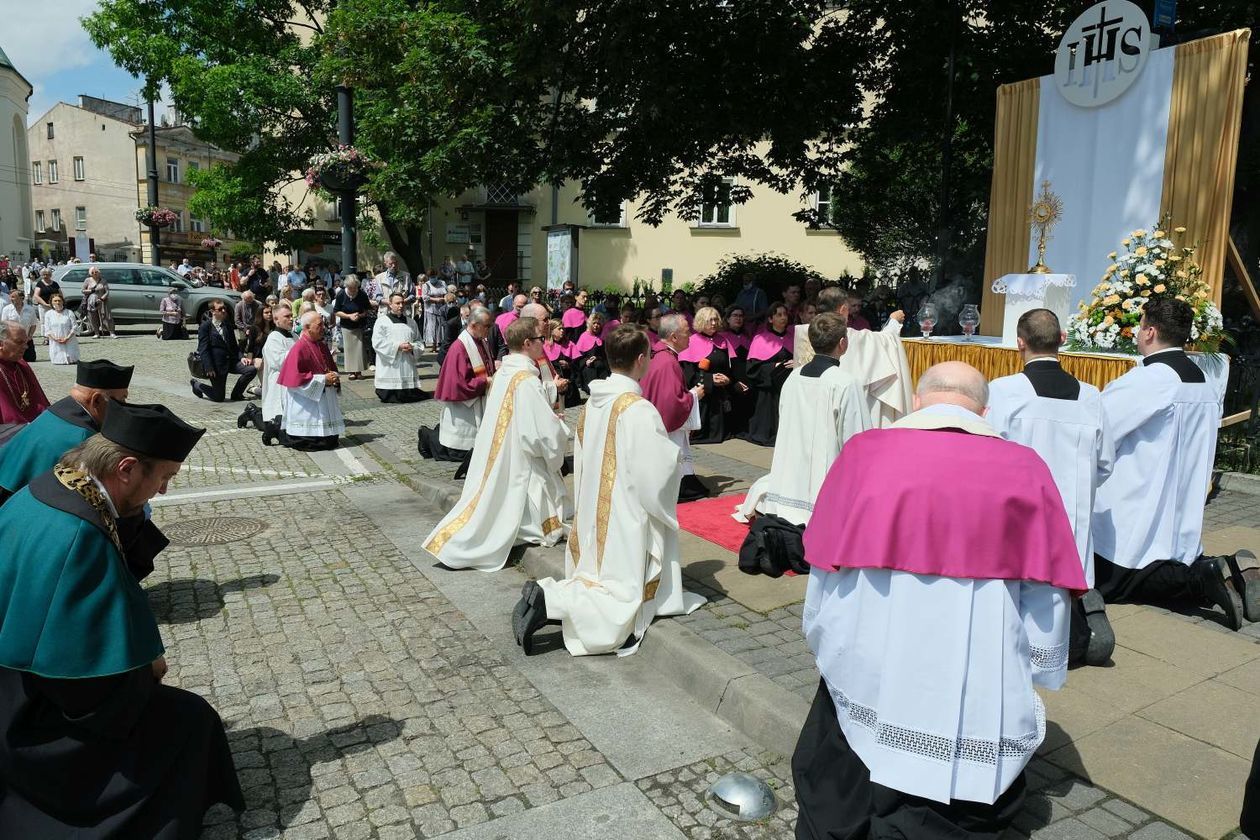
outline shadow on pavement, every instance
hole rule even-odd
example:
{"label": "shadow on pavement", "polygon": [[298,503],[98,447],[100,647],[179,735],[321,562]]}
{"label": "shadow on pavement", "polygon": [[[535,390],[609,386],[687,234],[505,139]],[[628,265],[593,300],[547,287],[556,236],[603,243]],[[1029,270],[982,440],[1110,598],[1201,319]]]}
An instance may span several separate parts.
{"label": "shadow on pavement", "polygon": [[247,577],[221,583],[200,579],[177,579],[160,583],[146,590],[151,607],[159,623],[168,624],[190,623],[215,616],[223,609],[225,594],[269,586],[279,581],[279,575],[267,574]]}
{"label": "shadow on pavement", "polygon": [[[1026,770],[1028,784],[1028,790],[1023,809],[1014,824],[1024,833],[1033,834],[1036,830],[1062,818],[1064,814],[1062,804],[1056,808],[1052,798],[1064,796],[1071,792],[1073,786],[1082,782],[1089,783],[1088,776],[1078,752],[1063,729],[1054,721],[1046,721],[1045,741],[1065,744],[1054,751],[1056,760],[1051,766],[1044,756],[1035,756]],[[1050,779],[1038,772],[1038,767],[1047,765],[1057,768],[1056,775],[1067,772],[1062,778]],[[1064,765],[1081,770],[1064,771]]]}
{"label": "shadow on pavement", "polygon": [[[312,783],[311,767],[317,764],[336,760],[397,739],[402,735],[402,722],[388,717],[373,714],[353,724],[328,730],[301,740],[271,727],[258,727],[241,730],[229,730],[228,735],[247,807],[241,828],[251,830],[269,826],[285,829],[297,817],[311,797]],[[207,814],[206,825],[233,821],[235,817],[229,809],[220,804]],[[267,822],[268,812],[275,816]]]}

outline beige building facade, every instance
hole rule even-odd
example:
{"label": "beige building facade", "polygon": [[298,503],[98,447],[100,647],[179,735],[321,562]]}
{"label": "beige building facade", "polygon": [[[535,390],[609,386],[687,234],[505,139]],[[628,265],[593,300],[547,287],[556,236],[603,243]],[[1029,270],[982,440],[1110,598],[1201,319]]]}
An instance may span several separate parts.
{"label": "beige building facade", "polygon": [[26,125],[29,98],[34,90],[0,48],[0,255],[8,256],[15,262],[25,262],[34,250],[34,237],[32,211],[32,187],[30,175]]}
{"label": "beige building facade", "polygon": [[78,105],[58,103],[26,129],[29,149],[29,168],[34,200],[34,223],[37,251],[45,257],[61,259],[72,256],[87,261],[88,253],[80,253],[76,240],[85,234],[91,251],[104,261],[138,261],[141,257],[138,225],[136,221],[134,145],[129,135],[141,121],[140,108],[82,95]]}
{"label": "beige building facade", "polygon": [[[239,156],[222,150],[199,139],[190,127],[180,124],[155,128],[155,141],[158,181],[158,205],[176,212],[178,220],[175,225],[160,230],[158,237],[159,263],[168,266],[179,263],[186,258],[195,266],[213,263],[220,267],[226,266],[231,249],[246,244],[235,238],[231,231],[213,229],[207,220],[192,216],[188,209],[188,203],[196,190],[188,183],[189,171],[210,169],[215,163],[234,163]],[[135,208],[148,205],[148,129],[142,126],[131,132],[134,175],[133,215]],[[150,261],[149,229],[136,224],[144,262]],[[212,251],[201,244],[206,238],[218,238],[222,244]]]}
{"label": "beige building facade", "polygon": [[[474,190],[432,207],[431,237],[425,248],[430,264],[440,264],[447,254],[456,260],[470,248],[486,261],[496,286],[512,280],[538,286],[557,286],[569,275],[582,287],[630,289],[636,281],[659,290],[667,277],[675,289],[710,275],[725,257],[778,253],[800,262],[828,277],[862,274],[865,264],[834,230],[810,230],[792,214],[830,199],[827,195],[780,194],[764,187],[754,187],[754,196],[743,205],[716,204],[704,207],[698,220],[690,221],[669,215],[656,228],[636,219],[637,202],[626,202],[616,218],[593,219],[577,201],[579,190],[575,183],[555,191],[546,186],[517,197],[491,187]],[[564,245],[555,241],[557,226],[577,242],[565,256]],[[571,262],[568,272],[556,262]]]}

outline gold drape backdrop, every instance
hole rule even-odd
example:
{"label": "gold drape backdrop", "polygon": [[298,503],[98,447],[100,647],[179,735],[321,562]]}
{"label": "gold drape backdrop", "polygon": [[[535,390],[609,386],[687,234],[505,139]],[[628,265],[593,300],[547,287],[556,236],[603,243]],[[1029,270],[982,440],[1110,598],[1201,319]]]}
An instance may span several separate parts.
{"label": "gold drape backdrop", "polygon": [[994,160],[981,303],[981,320],[979,332],[986,335],[1001,335],[1004,315],[1004,296],[991,291],[992,281],[1009,273],[1023,272],[1028,268],[1031,232],[1026,216],[1033,196],[1040,93],[1040,79],[1030,79],[1022,82],[1000,86],[997,93]]}
{"label": "gold drape backdrop", "polygon": [[1219,306],[1221,300],[1223,269],[1227,250],[1250,30],[1238,30],[1176,46],[1161,207],[1161,215],[1170,215],[1173,223],[1187,227],[1186,241],[1200,245],[1196,258]]}
{"label": "gold drape backdrop", "polygon": [[[920,375],[933,365],[945,361],[963,361],[975,367],[989,380],[1018,373],[1024,368],[1019,353],[1015,349],[988,345],[945,342],[908,338],[903,340],[913,384],[917,386]],[[1122,375],[1134,366],[1134,360],[1083,353],[1062,352],[1059,357],[1063,369],[1079,379],[1102,389],[1106,384]]]}

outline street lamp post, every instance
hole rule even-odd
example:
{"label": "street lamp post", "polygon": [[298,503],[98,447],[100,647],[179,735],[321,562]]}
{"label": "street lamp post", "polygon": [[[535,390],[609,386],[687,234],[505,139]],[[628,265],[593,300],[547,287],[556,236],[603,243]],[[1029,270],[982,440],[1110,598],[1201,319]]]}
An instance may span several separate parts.
{"label": "street lamp post", "polygon": [[[148,130],[147,155],[148,160],[147,181],[147,199],[149,207],[156,207],[158,203],[158,174],[156,156],[156,134],[153,97],[150,92],[147,104]],[[159,229],[156,225],[149,224],[151,263],[155,266],[160,266]]]}
{"label": "street lamp post", "polygon": [[[357,206],[357,186],[351,182],[340,194],[341,248],[342,275],[355,272],[357,254],[357,233],[356,228]],[[338,137],[340,145],[349,146],[354,144],[353,92],[351,88],[345,85],[338,85],[336,89],[338,110]]]}

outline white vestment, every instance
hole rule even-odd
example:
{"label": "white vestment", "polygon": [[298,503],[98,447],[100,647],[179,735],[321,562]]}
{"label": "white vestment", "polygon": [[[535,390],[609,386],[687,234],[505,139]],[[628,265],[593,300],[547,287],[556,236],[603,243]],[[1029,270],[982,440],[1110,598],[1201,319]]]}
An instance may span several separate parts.
{"label": "white vestment", "polygon": [[1039,397],[1028,377],[1021,373],[991,381],[988,421],[1003,437],[1031,448],[1038,453],[1049,468],[1069,516],[1088,585],[1094,587],[1094,568],[1091,523],[1097,487],[1110,475],[1115,453],[1100,394],[1094,386],[1082,382],[1077,400]]}
{"label": "white vestment", "polygon": [[345,430],[344,418],[339,405],[339,395],[335,388],[327,386],[324,375],[314,375],[306,385],[298,387],[281,387],[283,392],[282,401],[283,409],[281,427],[287,434],[297,437],[327,437],[344,434]]}
{"label": "white vestment", "polygon": [[700,429],[702,425],[700,414],[700,400],[693,397],[691,410],[688,418],[681,427],[673,432],[668,433],[668,439],[680,448],[680,454],[681,476],[695,475],[694,466],[694,459],[689,440],[691,431]]}
{"label": "white vestment", "polygon": [[1204,508],[1209,487],[1222,408],[1222,396],[1211,382],[1185,383],[1171,366],[1160,363],[1140,364],[1106,386],[1101,397],[1114,440],[1116,457],[1112,474],[1098,489],[1093,522],[1095,552],[1119,566],[1138,570],[1158,560],[1176,560],[1191,565],[1200,555]]}
{"label": "white vestment", "polygon": [[[848,346],[840,361],[840,369],[854,377],[865,390],[871,428],[884,428],[912,410],[911,380],[908,362],[900,336],[902,324],[891,318],[881,331],[848,329]],[[794,339],[794,358],[797,367],[803,366],[815,356],[808,339],[808,325],[798,325]]]}
{"label": "white vestment", "polygon": [[[938,577],[884,569],[843,569],[828,573],[815,568],[809,574],[802,626],[835,705],[838,720],[847,740],[869,770],[871,781],[909,794],[943,802],[958,799],[992,804],[1020,775],[1045,736],[1045,710],[1032,685],[1058,690],[1065,680],[1068,654],[1069,598],[1064,590],[1042,583]],[[978,416],[952,406],[934,406],[903,418],[895,428],[959,428],[968,433],[996,435]],[[914,511],[907,511],[907,527],[913,527]]]}
{"label": "white vestment", "polygon": [[560,474],[570,431],[556,415],[543,390],[536,364],[524,354],[512,353],[505,357],[488,394],[486,418],[478,432],[461,498],[425,540],[424,547],[448,567],[497,571],[504,566],[514,545],[521,542],[552,546],[563,536],[568,494]]}
{"label": "white vestment", "polygon": [[[579,420],[574,452],[576,509],[566,549],[565,580],[543,579],[538,582],[544,591],[548,618],[561,621],[565,647],[574,655],[635,652],[654,616],[688,614],[704,603],[704,597],[683,591],[679,554],[676,506],[681,477],[679,448],[668,439],[658,410],[642,396],[636,381],[615,372],[609,378],[591,383],[591,396]],[[636,640],[632,646],[622,647],[632,634]]]}
{"label": "white vestment", "polygon": [[[412,318],[407,317],[403,323],[396,323],[384,312],[377,318],[373,331],[371,341],[377,356],[374,387],[381,390],[414,390],[420,387],[416,366],[421,345],[419,329]],[[411,343],[413,348],[410,352],[402,352],[398,346],[405,342]]]}
{"label": "white vestment", "polygon": [[[469,450],[474,446],[486,405],[486,395],[463,401],[442,401],[442,411],[439,426],[439,444],[452,449]],[[479,350],[477,342],[465,328],[448,352],[448,362],[451,354],[462,349],[469,360],[471,369],[476,376],[487,376],[486,364]]]}
{"label": "white vestment", "polygon": [[855,378],[837,366],[831,366],[817,376],[805,375],[805,367],[796,367],[786,381],[781,392],[779,411],[779,434],[774,450],[770,473],[755,481],[733,516],[737,521],[748,522],[759,513],[776,515],[796,525],[807,525],[820,488],[843,445],[853,435],[870,428],[871,421],[864,392]]}
{"label": "white vestment", "polygon": [[277,382],[283,362],[288,352],[297,341],[292,335],[287,336],[275,328],[268,336],[262,349],[262,357],[263,363],[259,378],[261,384],[262,400],[262,417],[265,422],[271,422],[282,416],[284,410],[283,405],[284,390]]}

